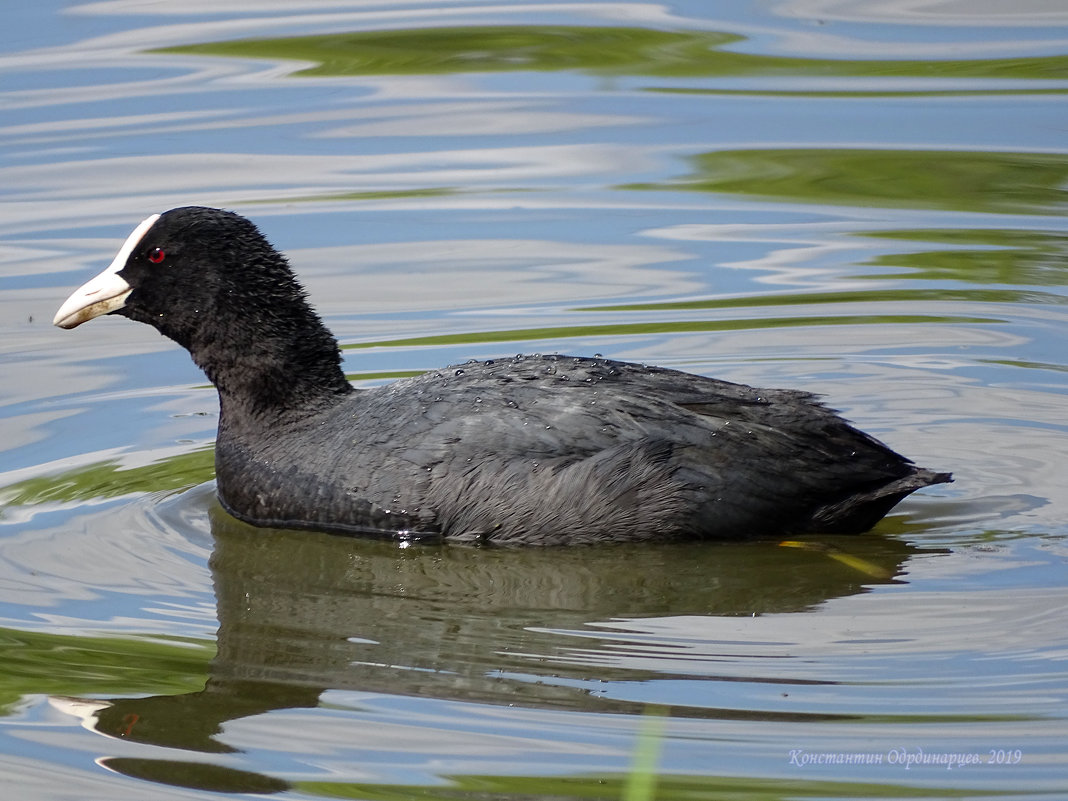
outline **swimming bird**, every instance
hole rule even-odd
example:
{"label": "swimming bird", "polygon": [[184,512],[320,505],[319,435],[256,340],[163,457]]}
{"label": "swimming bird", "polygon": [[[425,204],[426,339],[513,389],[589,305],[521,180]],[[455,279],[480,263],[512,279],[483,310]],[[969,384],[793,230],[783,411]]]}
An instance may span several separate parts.
{"label": "swimming bird", "polygon": [[108,313],[147,323],[186,349],[218,391],[220,410],[215,454],[216,488],[220,503],[232,516],[257,526],[479,543],[556,545],[683,539],[746,539],[805,533],[858,533],[872,528],[900,499],[925,486],[951,481],[951,475],[921,468],[842,419],[807,391],[760,389],[669,369],[600,358],[540,355],[473,361],[366,389],[354,389],[343,372],[337,342],[313,309],[287,261],[249,220],[229,211],[184,206],[151,216],[134,228],[107,269],[75,291],[56,313],[54,324],[67,329]]}

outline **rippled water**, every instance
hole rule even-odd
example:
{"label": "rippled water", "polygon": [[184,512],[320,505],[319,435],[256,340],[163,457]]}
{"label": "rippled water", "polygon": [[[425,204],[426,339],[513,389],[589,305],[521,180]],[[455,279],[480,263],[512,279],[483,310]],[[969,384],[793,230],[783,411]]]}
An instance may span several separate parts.
{"label": "rippled water", "polygon": [[[1068,790],[1066,583],[1068,491],[1066,128],[1068,14],[1058,2],[999,4],[787,0],[775,3],[506,3],[187,0],[10,3],[0,39],[0,644],[0,762],[21,799],[197,798],[235,792],[350,799],[645,798],[655,798],[1062,797]],[[769,543],[532,550],[418,547],[244,527],[218,509],[211,484],[216,397],[184,353],[146,327],[108,318],[67,334],[47,323],[71,288],[99,270],[143,216],[184,203],[224,206],[250,216],[291,259],[342,345],[353,380],[374,383],[451,362],[518,352],[602,353],[760,385],[808,388],[904,453],[958,480],[911,497],[869,536],[809,538],[801,549]]]}

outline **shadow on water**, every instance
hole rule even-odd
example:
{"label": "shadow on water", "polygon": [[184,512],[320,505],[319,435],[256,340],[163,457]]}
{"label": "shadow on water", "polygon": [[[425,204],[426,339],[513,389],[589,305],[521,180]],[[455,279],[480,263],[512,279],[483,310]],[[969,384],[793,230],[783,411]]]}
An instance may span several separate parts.
{"label": "shadow on water", "polygon": [[[569,663],[562,630],[584,630],[590,622],[673,615],[749,615],[804,611],[831,598],[863,592],[866,585],[892,582],[914,551],[906,542],[874,536],[836,538],[850,554],[846,558],[822,540],[812,548],[780,547],[777,542],[522,550],[441,546],[399,547],[395,544],[311,533],[257,529],[233,520],[214,503],[209,515],[215,547],[210,562],[218,610],[217,650],[203,689],[194,692],[104,701],[54,697],[54,704],[80,715],[94,731],[123,740],[193,752],[223,754],[239,750],[218,739],[227,722],[277,710],[316,707],[325,690],[347,690],[585,712],[641,714],[646,704],[596,696],[580,684],[594,673],[599,681],[672,678],[664,672]],[[102,759],[112,771],[169,784],[233,792],[274,792],[288,787],[278,779],[214,764],[125,756]],[[672,717],[798,721],[849,719],[854,716],[677,706],[664,709]],[[547,661],[551,662],[553,682],[538,681]]]}

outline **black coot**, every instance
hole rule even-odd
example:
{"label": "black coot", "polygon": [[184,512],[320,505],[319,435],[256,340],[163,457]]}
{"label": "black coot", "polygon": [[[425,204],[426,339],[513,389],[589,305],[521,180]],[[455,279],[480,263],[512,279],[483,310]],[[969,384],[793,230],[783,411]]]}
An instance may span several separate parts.
{"label": "black coot", "polygon": [[921,487],[952,480],[949,474],[922,469],[848,424],[806,392],[746,387],[671,370],[595,358],[528,356],[462,364],[372,389],[354,390],[342,372],[336,341],[312,309],[288,265],[251,222],[233,213],[188,206],[152,216],[137,226],[106,270],[76,291],[58,311],[54,324],[67,329],[112,312],[149,324],[188,350],[218,390],[221,410],[215,456],[219,499],[231,514],[254,525],[510,544],[565,544],[693,538],[737,539],[808,532],[854,533],[869,529],[901,499]]}

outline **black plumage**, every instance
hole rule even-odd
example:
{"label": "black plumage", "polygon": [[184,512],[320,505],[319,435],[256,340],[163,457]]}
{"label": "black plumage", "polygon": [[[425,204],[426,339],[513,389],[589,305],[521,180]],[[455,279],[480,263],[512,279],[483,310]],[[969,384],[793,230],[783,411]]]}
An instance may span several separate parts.
{"label": "black plumage", "polygon": [[69,328],[100,314],[114,313],[148,323],[187,349],[219,391],[220,417],[215,459],[219,500],[232,515],[256,525],[512,544],[565,544],[693,538],[737,539],[809,532],[851,533],[868,530],[908,493],[952,478],[917,466],[873,438],[855,429],[805,391],[753,388],[667,369],[594,358],[562,356],[522,356],[458,365],[375,388],[355,390],[344,377],[336,341],[312,309],[286,261],[249,221],[233,213],[189,206],[146,220],[124,245],[113,266],[74,294],[57,315],[56,324]]}

